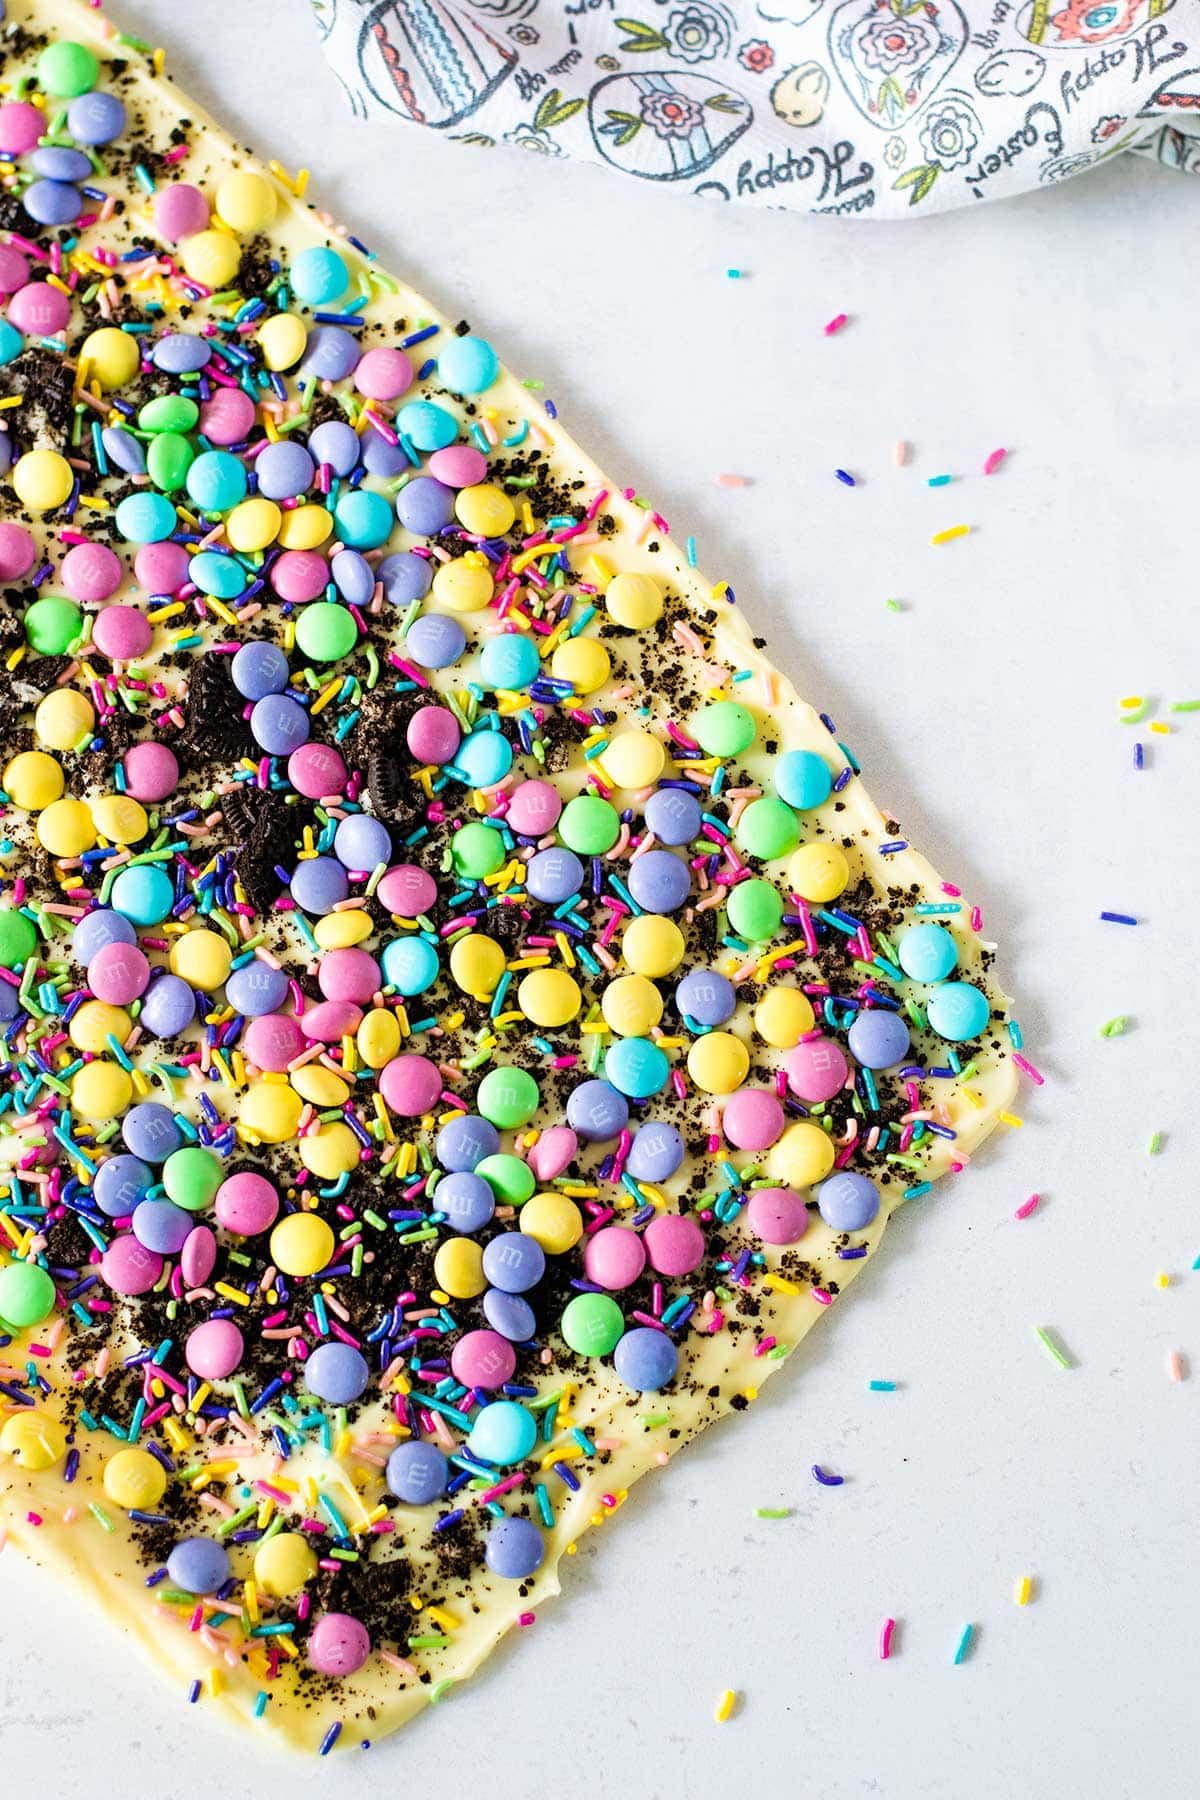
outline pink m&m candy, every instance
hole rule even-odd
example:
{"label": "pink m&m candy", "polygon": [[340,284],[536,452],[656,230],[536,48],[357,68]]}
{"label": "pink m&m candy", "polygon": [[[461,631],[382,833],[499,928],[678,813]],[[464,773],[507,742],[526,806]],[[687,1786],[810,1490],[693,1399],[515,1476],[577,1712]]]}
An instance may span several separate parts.
{"label": "pink m&m candy", "polygon": [[30,532],[23,526],[10,522],[0,522],[0,581],[17,581],[32,568],[36,554],[36,545]]}
{"label": "pink m&m candy", "polygon": [[354,385],[360,393],[370,398],[388,400],[397,398],[408,390],[413,380],[413,369],[411,361],[403,351],[387,347],[379,347],[368,350],[361,358],[354,371]]}
{"label": "pink m&m candy", "polygon": [[272,587],[282,600],[294,604],[301,604],[314,600],[323,592],[330,579],[329,565],[323,556],[312,550],[290,550],[283,552],[273,564],[269,578]]}
{"label": "pink m&m candy", "polygon": [[420,708],[411,716],[406,733],[406,741],[411,754],[423,763],[441,764],[451,761],[461,741],[461,731],[457,720],[450,709],[429,705]]}
{"label": "pink m&m candy", "polygon": [[790,1188],[760,1188],[752,1194],[746,1209],[746,1216],[750,1228],[761,1241],[774,1245],[789,1245],[798,1242],[808,1228],[808,1211],[803,1197]]}
{"label": "pink m&m candy", "polygon": [[97,614],[93,624],[92,639],[97,649],[112,661],[129,661],[145,654],[152,641],[153,629],[146,617],[134,606],[117,604],[106,606]]}
{"label": "pink m&m candy", "polygon": [[172,595],[187,581],[190,557],[187,547],[179,543],[164,540],[139,547],[134,558],[134,573],[139,586],[149,595]]}
{"label": "pink m&m candy", "polygon": [[344,1036],[356,1034],[363,1017],[362,1007],[348,1001],[330,1000],[308,1006],[299,1017],[299,1025],[306,1038],[312,1042],[338,1043]]}
{"label": "pink m&m candy", "polygon": [[136,944],[116,941],[103,946],[91,959],[87,968],[88,985],[99,1000],[118,1006],[129,1005],[145,991],[149,981],[150,965],[144,953]]}
{"label": "pink m&m candy", "polygon": [[9,302],[7,312],[8,321],[20,331],[30,336],[51,336],[62,330],[69,322],[71,310],[70,295],[44,282],[34,281],[18,289]]}
{"label": "pink m&m candy", "polygon": [[387,870],[377,885],[376,896],[392,915],[408,919],[417,918],[435,904],[437,897],[437,883],[429,873],[416,865],[401,864]]}
{"label": "pink m&m candy", "polygon": [[578,1139],[574,1130],[568,1126],[556,1125],[544,1130],[527,1155],[528,1165],[539,1181],[546,1182],[552,1181],[568,1167],[578,1151]]}
{"label": "pink m&m candy", "polygon": [[326,1613],[318,1620],[308,1638],[307,1655],[310,1665],[321,1673],[345,1677],[361,1668],[370,1654],[371,1646],[369,1634],[361,1622],[346,1614]]}
{"label": "pink m&m candy", "polygon": [[145,740],[131,747],[124,755],[123,764],[127,792],[139,801],[153,803],[162,801],[175,791],[179,780],[179,764],[173,752],[166,744],[152,740]]}
{"label": "pink m&m candy", "polygon": [[240,442],[247,437],[254,423],[256,405],[241,388],[216,387],[207,400],[201,403],[199,423],[201,432],[216,446],[224,447]]}
{"label": "pink m&m candy", "polygon": [[562,811],[563,803],[555,787],[549,782],[538,779],[529,779],[520,783],[512,790],[506,821],[512,829],[522,836],[540,838],[554,828]]}
{"label": "pink m&m candy", "polygon": [[101,1258],[99,1268],[102,1279],[116,1293],[131,1297],[145,1294],[153,1288],[162,1274],[163,1260],[159,1254],[145,1248],[131,1232],[115,1237]]}
{"label": "pink m&m candy", "polygon": [[382,985],[382,975],[377,961],[370,953],[359,948],[343,948],[325,953],[318,966],[318,984],[323,995],[329,999],[351,1001],[361,1005],[367,1005]]}
{"label": "pink m&m candy", "polygon": [[617,1291],[630,1286],[641,1276],[646,1262],[646,1250],[641,1238],[633,1229],[620,1226],[609,1226],[603,1228],[587,1240],[584,1255],[585,1270],[588,1280],[610,1291]]}
{"label": "pink m&m candy", "polygon": [[289,757],[287,765],[287,778],[293,788],[307,798],[315,800],[341,795],[348,780],[348,772],[344,759],[334,746],[312,741],[301,746]]}
{"label": "pink m&m candy", "polygon": [[660,1273],[670,1276],[681,1276],[691,1273],[704,1259],[705,1241],[703,1230],[695,1220],[681,1215],[661,1214],[649,1223],[644,1234],[644,1242],[651,1266]]}
{"label": "pink m&m candy", "polygon": [[208,1225],[196,1225],[188,1234],[180,1254],[180,1271],[186,1288],[191,1289],[203,1286],[212,1274],[215,1265],[217,1245],[215,1235]]}
{"label": "pink m&m candy", "polygon": [[775,1095],[768,1090],[744,1088],[729,1096],[725,1103],[722,1114],[722,1131],[734,1147],[758,1152],[772,1146],[782,1134],[785,1118],[783,1107]]}
{"label": "pink m&m candy", "polygon": [[455,489],[475,485],[483,481],[487,471],[487,460],[481,451],[470,445],[452,445],[436,451],[429,457],[427,466],[430,474],[445,485]]}
{"label": "pink m&m candy", "polygon": [[831,1039],[813,1038],[798,1045],[786,1055],[785,1064],[790,1088],[797,1097],[806,1102],[821,1102],[831,1099],[844,1086],[848,1071],[847,1061],[839,1045]]}
{"label": "pink m&m candy", "polygon": [[277,1013],[269,1013],[250,1020],[245,1029],[241,1042],[246,1058],[260,1069],[269,1072],[281,1072],[307,1048],[307,1041],[297,1021],[292,1017]]}
{"label": "pink m&m candy", "polygon": [[20,101],[0,104],[0,150],[21,155],[36,148],[47,127],[46,113],[31,103]]}
{"label": "pink m&m candy", "polygon": [[189,1333],[184,1346],[185,1359],[190,1370],[204,1380],[222,1380],[233,1374],[240,1364],[244,1353],[244,1342],[242,1333],[232,1319],[211,1319],[197,1326]]}
{"label": "pink m&m candy", "polygon": [[162,236],[173,243],[205,230],[209,222],[209,205],[206,197],[200,189],[188,183],[180,182],[160,187],[154,193],[152,208],[155,226]]}
{"label": "pink m&m candy", "polygon": [[400,1117],[417,1117],[431,1110],[438,1100],[444,1083],[437,1065],[427,1058],[416,1054],[401,1054],[386,1064],[379,1075],[379,1088],[389,1109]]}
{"label": "pink m&m candy", "polygon": [[12,295],[29,281],[29,266],[26,257],[15,245],[0,245],[0,295]]}
{"label": "pink m&m candy", "polygon": [[227,1177],[218,1189],[214,1199],[215,1215],[220,1225],[230,1232],[243,1237],[256,1236],[269,1229],[279,1214],[279,1198],[274,1186],[265,1176],[246,1169]]}
{"label": "pink m&m candy", "polygon": [[73,545],[64,558],[59,571],[59,580],[68,594],[82,604],[99,604],[106,600],[120,587],[124,572],[120,558],[106,545],[89,542]]}
{"label": "pink m&m candy", "polygon": [[478,1329],[464,1333],[451,1352],[451,1371],[455,1378],[466,1386],[488,1389],[499,1388],[512,1379],[516,1365],[515,1351],[509,1340],[489,1329]]}

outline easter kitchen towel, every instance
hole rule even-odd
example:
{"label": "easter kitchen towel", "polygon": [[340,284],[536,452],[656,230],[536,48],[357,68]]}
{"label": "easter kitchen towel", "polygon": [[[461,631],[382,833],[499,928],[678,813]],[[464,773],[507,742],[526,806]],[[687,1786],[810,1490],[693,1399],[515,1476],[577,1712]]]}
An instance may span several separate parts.
{"label": "easter kitchen towel", "polygon": [[1175,169],[1200,173],[1200,0],[311,0],[318,31],[354,113],[424,125],[472,146],[513,146],[535,155],[601,162],[631,177],[729,201],[858,216],[911,216],[1059,182],[1128,151]]}

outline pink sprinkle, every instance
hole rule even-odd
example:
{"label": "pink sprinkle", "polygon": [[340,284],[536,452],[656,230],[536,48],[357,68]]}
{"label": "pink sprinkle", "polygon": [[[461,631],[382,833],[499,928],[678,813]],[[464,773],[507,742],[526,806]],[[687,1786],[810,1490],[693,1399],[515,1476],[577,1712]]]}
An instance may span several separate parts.
{"label": "pink sprinkle", "polygon": [[1022,1220],[1030,1216],[1037,1208],[1040,1203],[1040,1194],[1034,1193],[1020,1206],[1015,1211],[1013,1217],[1018,1220]]}
{"label": "pink sprinkle", "polygon": [[814,1299],[820,1304],[824,1306],[828,1306],[832,1304],[832,1295],[825,1288],[815,1287],[811,1290]]}
{"label": "pink sprinkle", "polygon": [[909,459],[910,448],[907,442],[903,440],[896,440],[893,449],[893,461],[895,466],[902,467],[906,465]]}
{"label": "pink sprinkle", "polygon": [[890,1656],[893,1635],[896,1623],[894,1618],[888,1617],[883,1623],[880,1634],[879,1643],[879,1660],[888,1660]]}
{"label": "pink sprinkle", "polygon": [[775,1347],[777,1341],[774,1336],[768,1336],[755,1346],[753,1354],[757,1357],[761,1356],[766,1353],[771,1349]]}
{"label": "pink sprinkle", "polygon": [[985,476],[989,476],[996,472],[1007,455],[1006,449],[998,448],[989,455],[984,464],[983,472]]}
{"label": "pink sprinkle", "polygon": [[536,1614],[532,1612],[524,1612],[518,1615],[517,1624],[522,1627],[529,1627],[535,1622]]}
{"label": "pink sprinkle", "polygon": [[715,477],[715,484],[723,488],[742,488],[750,485],[748,478],[735,473],[725,472],[719,472]]}
{"label": "pink sprinkle", "polygon": [[971,909],[970,918],[970,928],[977,933],[982,929],[982,914],[980,908],[977,906]]}
{"label": "pink sprinkle", "polygon": [[1014,1051],[1012,1058],[1013,1062],[1018,1067],[1038,1086],[1044,1085],[1044,1078],[1037,1069],[1022,1056]]}
{"label": "pink sprinkle", "polygon": [[843,312],[838,314],[825,325],[823,330],[824,336],[832,336],[843,328],[848,323],[848,316]]}
{"label": "pink sprinkle", "polygon": [[1186,1379],[1187,1371],[1186,1365],[1180,1352],[1173,1351],[1167,1354],[1165,1361],[1166,1372],[1170,1380],[1178,1383]]}

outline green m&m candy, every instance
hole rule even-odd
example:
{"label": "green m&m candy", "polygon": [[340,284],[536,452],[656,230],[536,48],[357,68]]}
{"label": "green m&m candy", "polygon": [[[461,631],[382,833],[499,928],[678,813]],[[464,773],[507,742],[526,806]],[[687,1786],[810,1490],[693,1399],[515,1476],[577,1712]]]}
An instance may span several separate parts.
{"label": "green m&m candy", "polygon": [[48,45],[38,58],[36,69],[38,83],[46,93],[58,97],[73,98],[94,89],[99,73],[99,65],[96,57],[86,46],[71,40],[58,40]]}
{"label": "green m&m candy", "polygon": [[347,606],[334,602],[320,601],[302,608],[296,621],[295,638],[297,647],[309,661],[327,663],[335,661],[346,655],[353,649],[358,637],[358,628],[353,615]]}
{"label": "green m&m candy", "polygon": [[63,596],[47,596],[34,602],[25,612],[24,624],[27,640],[33,649],[43,655],[64,655],[81,634],[83,622],[82,610],[72,601]]}
{"label": "green m&m candy", "polygon": [[188,439],[179,432],[163,431],[153,436],[147,454],[147,470],[154,485],[165,492],[174,492],[183,488],[195,453]]}
{"label": "green m&m candy", "polygon": [[692,723],[693,735],[706,753],[725,759],[741,754],[754,742],[757,729],[753,716],[744,706],[732,701],[718,701],[705,707]]}
{"label": "green m&m candy", "polygon": [[38,1265],[28,1262],[12,1262],[0,1271],[0,1318],[10,1326],[20,1329],[41,1324],[53,1312],[55,1297],[54,1283],[49,1274]]}
{"label": "green m&m candy", "polygon": [[727,910],[730,927],[740,937],[750,942],[762,942],[774,936],[780,926],[783,910],[783,898],[773,883],[761,878],[752,878],[735,885],[729,895]]}
{"label": "green m&m candy", "polygon": [[210,1205],[223,1181],[224,1173],[222,1162],[214,1153],[201,1146],[185,1146],[169,1154],[162,1167],[162,1181],[169,1199],[185,1211],[198,1212]]}
{"label": "green m&m candy", "polygon": [[528,1072],[514,1067],[503,1067],[488,1071],[480,1083],[476,1097],[476,1106],[482,1116],[500,1129],[511,1129],[528,1122],[536,1112],[540,1099],[538,1084]]}
{"label": "green m&m candy", "polygon": [[610,849],[620,834],[620,819],[617,810],[607,801],[598,796],[582,794],[568,802],[558,822],[558,834],[562,843],[579,855],[588,856],[600,855]]}
{"label": "green m&m candy", "polygon": [[455,871],[472,879],[482,879],[498,870],[505,861],[506,851],[502,837],[494,827],[480,822],[472,822],[460,828],[451,839],[451,851]]}
{"label": "green m&m candy", "polygon": [[586,1293],[578,1295],[568,1303],[561,1317],[560,1327],[563,1338],[571,1349],[585,1357],[602,1357],[611,1353],[624,1332],[624,1320],[619,1306],[609,1295]]}
{"label": "green m&m candy", "polygon": [[486,1181],[501,1204],[522,1205],[535,1191],[536,1181],[532,1171],[524,1160],[510,1153],[498,1152],[485,1157],[475,1166],[474,1173]]}
{"label": "green m&m candy", "polygon": [[11,969],[23,965],[36,948],[37,932],[32,922],[21,912],[12,907],[0,911],[0,965]]}
{"label": "green m&m candy", "polygon": [[791,852],[799,843],[799,825],[795,812],[783,800],[768,796],[752,801],[741,815],[735,833],[737,847],[748,855],[764,861],[774,860]]}
{"label": "green m&m candy", "polygon": [[142,430],[156,434],[169,432],[185,433],[195,428],[199,419],[199,408],[196,402],[186,395],[167,394],[158,396],[144,404],[139,410],[137,417],[138,425]]}

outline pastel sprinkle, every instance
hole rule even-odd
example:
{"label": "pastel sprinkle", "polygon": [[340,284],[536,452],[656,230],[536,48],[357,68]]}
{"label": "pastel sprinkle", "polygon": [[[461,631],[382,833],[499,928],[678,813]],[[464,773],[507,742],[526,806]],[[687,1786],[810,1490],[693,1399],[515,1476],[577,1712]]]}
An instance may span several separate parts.
{"label": "pastel sprinkle", "polygon": [[714,1720],[718,1723],[725,1723],[734,1715],[738,1702],[738,1693],[734,1690],[728,1689],[721,1694],[714,1711]]}
{"label": "pastel sprinkle", "polygon": [[888,1616],[883,1622],[880,1631],[878,1645],[878,1652],[879,1660],[888,1660],[892,1653],[892,1648],[896,1625],[896,1619]]}
{"label": "pastel sprinkle", "polygon": [[1170,1351],[1165,1358],[1165,1366],[1168,1377],[1172,1382],[1178,1383],[1184,1381],[1186,1377],[1186,1368],[1182,1354],[1178,1351]]}
{"label": "pastel sprinkle", "polygon": [[1109,911],[1102,911],[1099,916],[1101,921],[1115,923],[1124,926],[1136,926],[1139,922],[1135,916]]}
{"label": "pastel sprinkle", "polygon": [[837,314],[823,327],[824,336],[832,336],[843,328],[848,323],[848,315],[843,312]]}
{"label": "pastel sprinkle", "polygon": [[1033,1328],[1035,1336],[1049,1357],[1060,1369],[1069,1370],[1075,1366],[1070,1356],[1047,1328],[1038,1326]]}
{"label": "pastel sprinkle", "polygon": [[850,487],[854,487],[857,485],[855,477],[847,471],[841,468],[837,468],[834,472],[837,479],[841,483]]}
{"label": "pastel sprinkle", "polygon": [[1014,1594],[1014,1603],[1021,1607],[1027,1606],[1033,1595],[1034,1586],[1033,1579],[1026,1574],[1017,1579]]}
{"label": "pastel sprinkle", "polygon": [[1039,1206],[1041,1198],[1040,1194],[1034,1193],[1015,1210],[1013,1217],[1018,1220],[1022,1220],[1030,1216]]}
{"label": "pastel sprinkle", "polygon": [[969,524],[960,524],[943,530],[933,535],[930,540],[931,545],[938,546],[968,535],[971,529]]}
{"label": "pastel sprinkle", "polygon": [[996,472],[1007,455],[1006,448],[996,448],[986,459],[983,466],[983,472],[985,476],[989,476]]}
{"label": "pastel sprinkle", "polygon": [[882,1379],[870,1379],[867,1385],[869,1391],[878,1392],[891,1392],[896,1391],[898,1385],[895,1381]]}
{"label": "pastel sprinkle", "polygon": [[828,1487],[834,1487],[843,1485],[845,1477],[832,1474],[826,1471],[819,1465],[813,1465],[811,1471],[814,1478],[819,1484]]}
{"label": "pastel sprinkle", "polygon": [[961,1665],[967,1658],[970,1652],[975,1634],[975,1625],[969,1622],[963,1628],[951,1661],[954,1666]]}

